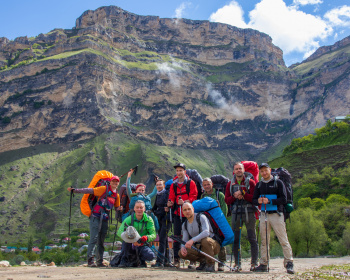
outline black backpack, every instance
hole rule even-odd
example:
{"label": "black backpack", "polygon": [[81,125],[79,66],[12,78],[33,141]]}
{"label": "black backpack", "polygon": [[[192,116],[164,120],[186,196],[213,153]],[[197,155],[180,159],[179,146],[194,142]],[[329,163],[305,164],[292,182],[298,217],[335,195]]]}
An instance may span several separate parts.
{"label": "black backpack", "polygon": [[186,173],[189,177],[189,178],[195,182],[197,188],[198,196],[197,194],[197,199],[200,199],[201,196],[204,191],[202,185],[203,180],[201,176],[197,170],[195,169],[188,169],[187,168]]}
{"label": "black backpack", "polygon": [[[205,211],[206,212],[198,212],[196,216],[196,220],[198,224],[199,228],[199,233],[203,231],[202,230],[200,218],[201,215],[205,215],[208,219],[213,230],[214,235],[213,238],[215,240],[221,245],[225,238],[224,234],[223,233],[209,212]],[[188,231],[187,228],[188,220],[186,219],[184,227],[185,227],[186,231]],[[189,234],[190,238],[193,238],[190,236]],[[209,209],[212,210],[213,208]]]}
{"label": "black backpack", "polygon": [[226,187],[228,183],[230,180],[226,177],[222,175],[214,175],[210,177],[210,178],[213,184],[213,186],[217,191],[221,191],[225,196]]}
{"label": "black backpack", "polygon": [[290,173],[285,168],[281,167],[280,167],[276,169],[271,169],[271,174],[275,179],[276,182],[276,178],[281,180],[284,184],[286,190],[287,198],[287,202],[284,206],[286,219],[287,218],[291,215],[289,214],[294,210],[293,197],[292,181],[292,177]]}

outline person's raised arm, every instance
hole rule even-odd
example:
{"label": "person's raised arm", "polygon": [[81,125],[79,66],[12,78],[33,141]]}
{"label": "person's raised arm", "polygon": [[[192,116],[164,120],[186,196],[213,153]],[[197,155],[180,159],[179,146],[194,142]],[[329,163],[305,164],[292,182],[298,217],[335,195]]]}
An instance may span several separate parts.
{"label": "person's raised arm", "polygon": [[156,185],[153,190],[148,196],[151,200],[157,193],[157,190]]}
{"label": "person's raised arm", "polygon": [[126,186],[126,187],[127,194],[130,200],[131,197],[131,193],[132,193],[130,185],[131,177],[131,176],[134,171],[133,169],[130,169],[129,173],[128,171]]}

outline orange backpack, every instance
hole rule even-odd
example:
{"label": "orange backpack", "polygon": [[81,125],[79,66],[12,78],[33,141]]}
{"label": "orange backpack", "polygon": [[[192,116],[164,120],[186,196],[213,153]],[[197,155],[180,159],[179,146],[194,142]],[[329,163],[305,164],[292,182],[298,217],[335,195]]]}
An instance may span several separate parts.
{"label": "orange backpack", "polygon": [[[114,175],[110,172],[105,170],[101,170],[96,173],[93,178],[88,187],[89,188],[93,188],[105,185],[105,181],[110,181],[110,180]],[[80,206],[82,214],[86,215],[86,216],[90,217],[92,210],[94,206],[97,201],[95,198],[97,198],[92,194],[84,194],[81,201]]]}

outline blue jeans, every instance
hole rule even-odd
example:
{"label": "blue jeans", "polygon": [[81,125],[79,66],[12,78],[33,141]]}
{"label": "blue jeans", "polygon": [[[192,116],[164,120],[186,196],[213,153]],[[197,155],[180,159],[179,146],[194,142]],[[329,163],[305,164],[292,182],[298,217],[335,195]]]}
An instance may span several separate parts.
{"label": "blue jeans", "polygon": [[98,263],[102,263],[103,259],[104,249],[104,241],[107,233],[108,227],[108,220],[104,220],[103,219],[100,234],[99,231],[100,218],[98,218],[91,216],[90,219],[90,239],[88,244],[87,257],[88,259],[92,257],[93,255],[93,250],[96,244],[97,245],[95,251],[96,261]]}

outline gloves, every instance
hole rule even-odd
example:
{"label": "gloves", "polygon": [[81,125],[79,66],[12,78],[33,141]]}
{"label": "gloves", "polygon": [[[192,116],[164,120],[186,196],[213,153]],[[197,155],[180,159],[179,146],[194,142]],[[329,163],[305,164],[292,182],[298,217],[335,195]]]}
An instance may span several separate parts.
{"label": "gloves", "polygon": [[139,243],[143,244],[147,242],[148,238],[147,236],[143,236],[138,240],[138,244]]}

